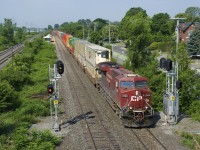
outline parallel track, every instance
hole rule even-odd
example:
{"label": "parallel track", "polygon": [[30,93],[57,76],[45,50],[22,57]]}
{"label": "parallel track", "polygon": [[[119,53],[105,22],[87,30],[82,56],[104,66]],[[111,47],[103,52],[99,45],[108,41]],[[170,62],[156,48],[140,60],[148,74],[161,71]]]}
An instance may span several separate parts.
{"label": "parallel track", "polygon": [[167,148],[161,143],[159,139],[155,137],[155,135],[150,131],[151,130],[147,128],[143,128],[141,129],[131,129],[131,132],[136,136],[138,140],[142,145],[144,149],[149,150],[167,150]]}
{"label": "parallel track", "polygon": [[23,44],[20,44],[16,45],[12,47],[1,52],[0,53],[0,65],[1,65],[10,58],[17,53],[22,50],[23,46]]}
{"label": "parallel track", "polygon": [[[72,81],[69,81],[70,87],[74,100],[77,104],[79,108],[79,109],[76,110],[82,115],[84,122],[82,126],[84,130],[85,140],[87,144],[87,148],[90,149],[104,149],[119,150],[120,148],[118,144],[114,138],[105,126],[104,126],[97,108],[94,103],[93,99],[95,98],[96,93],[89,93],[87,90],[87,83],[84,82],[83,75],[83,71],[76,68],[80,68],[72,57],[69,53],[69,52],[64,49],[63,48],[61,41],[56,37],[56,49],[60,51],[58,52],[62,55],[63,61],[66,67],[65,72],[70,80]],[[66,64],[70,64],[69,68]],[[90,84],[89,87],[92,83],[88,83]]]}

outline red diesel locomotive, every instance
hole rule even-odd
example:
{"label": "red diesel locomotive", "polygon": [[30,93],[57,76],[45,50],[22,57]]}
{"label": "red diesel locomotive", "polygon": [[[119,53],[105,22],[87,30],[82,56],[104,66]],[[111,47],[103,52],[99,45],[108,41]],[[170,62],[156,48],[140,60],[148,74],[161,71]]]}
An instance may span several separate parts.
{"label": "red diesel locomotive", "polygon": [[107,100],[111,106],[116,112],[122,120],[123,125],[126,127],[145,127],[150,126],[154,124],[153,115],[154,117],[154,111],[152,107],[151,106],[151,96],[149,88],[147,84],[148,82],[147,78],[138,75],[120,66],[116,63],[110,62],[103,62],[98,64],[100,76],[101,76],[99,80],[100,90],[102,93],[106,94],[107,98]]}

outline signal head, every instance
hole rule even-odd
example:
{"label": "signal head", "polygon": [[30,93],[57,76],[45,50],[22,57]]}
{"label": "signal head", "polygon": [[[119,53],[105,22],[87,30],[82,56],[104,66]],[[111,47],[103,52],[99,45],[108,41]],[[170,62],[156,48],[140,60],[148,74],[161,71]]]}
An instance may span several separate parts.
{"label": "signal head", "polygon": [[57,72],[60,74],[63,74],[64,72],[64,65],[62,61],[60,60],[58,60],[56,64],[57,68]]}
{"label": "signal head", "polygon": [[49,84],[47,87],[47,91],[50,95],[51,94],[54,92],[54,88],[52,84]]}

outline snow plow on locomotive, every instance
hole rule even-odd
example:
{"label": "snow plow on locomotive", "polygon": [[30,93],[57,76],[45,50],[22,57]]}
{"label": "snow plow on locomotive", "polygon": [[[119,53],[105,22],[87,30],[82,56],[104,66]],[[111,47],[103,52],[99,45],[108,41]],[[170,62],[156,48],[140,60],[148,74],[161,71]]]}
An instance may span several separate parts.
{"label": "snow plow on locomotive", "polygon": [[107,96],[107,101],[120,117],[124,126],[127,127],[146,127],[150,126],[154,124],[154,120],[153,118],[154,114],[154,110],[151,106],[151,96],[150,91],[147,84],[148,80],[144,77],[138,75],[120,66],[116,63],[110,62],[103,62],[98,64],[100,76],[101,76],[99,80],[100,90],[103,93]]}

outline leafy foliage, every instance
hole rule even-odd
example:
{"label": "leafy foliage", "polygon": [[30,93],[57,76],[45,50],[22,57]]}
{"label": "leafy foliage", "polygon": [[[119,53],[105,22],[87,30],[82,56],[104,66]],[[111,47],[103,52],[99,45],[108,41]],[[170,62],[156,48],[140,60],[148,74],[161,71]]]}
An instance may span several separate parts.
{"label": "leafy foliage", "polygon": [[189,108],[189,112],[192,116],[192,118],[195,118],[193,119],[200,122],[200,118],[199,113],[200,115],[200,108],[199,110],[200,106],[200,101],[193,101]]}
{"label": "leafy foliage", "polygon": [[[3,79],[0,85],[0,91],[5,90],[1,92],[7,92],[1,95],[2,100],[6,101],[8,107],[5,108],[2,104],[4,111],[0,117],[1,122],[0,131],[0,149],[44,149],[42,150],[50,149],[54,149],[61,139],[52,135],[49,130],[41,131],[37,131],[29,129],[32,123],[36,123],[37,121],[36,116],[45,116],[49,115],[49,101],[41,98],[37,100],[31,96],[37,93],[46,91],[46,87],[48,79],[48,66],[44,66],[43,63],[48,63],[52,64],[55,60],[56,56],[55,55],[54,48],[50,45],[42,41],[42,39],[35,39],[34,42],[30,42],[26,43],[23,53],[24,54],[18,55],[17,60],[14,60],[14,63],[4,70],[2,71],[0,75],[4,74],[6,78],[6,76],[3,72],[7,71],[13,67],[13,69],[17,68],[23,70],[29,67],[29,71],[26,76],[31,80],[31,84],[24,83],[18,92],[18,96],[14,95],[16,94],[13,87],[7,82]],[[6,110],[9,110],[10,104],[15,110],[5,113]],[[13,77],[16,75],[16,79],[18,74],[14,74]],[[11,79],[7,75],[7,79]],[[14,83],[13,86],[17,86]],[[24,103],[19,103],[18,101],[22,102]],[[44,78],[39,78],[42,76]]]}
{"label": "leafy foliage", "polygon": [[41,131],[36,131],[34,130],[30,131],[26,128],[20,127],[22,128],[17,128],[16,131],[13,132],[13,134],[11,134],[10,140],[13,141],[12,148],[13,149],[23,149],[21,150],[31,149],[35,150],[40,149],[42,150],[51,149],[53,150],[58,143],[59,143],[61,139],[57,137],[53,136],[52,135],[49,130]]}
{"label": "leafy foliage", "polygon": [[104,41],[108,41],[109,37],[109,27],[110,29],[110,37],[112,42],[116,41],[117,38],[118,40],[119,27],[116,25],[109,25],[111,26],[107,25],[103,27],[102,30],[102,37]]}
{"label": "leafy foliage", "polygon": [[185,11],[185,13],[191,15],[193,17],[200,17],[200,8],[198,7],[188,7]]}
{"label": "leafy foliage", "polygon": [[71,22],[69,23],[65,23],[60,25],[59,30],[64,31],[62,32],[68,33],[76,37],[81,38],[83,37],[83,25],[79,24],[81,23],[75,22],[77,23]]}
{"label": "leafy foliage", "polygon": [[184,142],[182,143],[186,145],[191,149],[196,149],[197,147],[198,145],[199,147],[200,141],[200,136],[199,135],[195,135],[188,133],[184,133],[186,132],[182,133],[181,137],[182,136],[184,138],[182,142]]}
{"label": "leafy foliage", "polygon": [[171,32],[168,24],[170,16],[169,18],[169,15],[166,13],[161,13],[157,14],[152,17],[152,21],[151,28],[153,33],[155,33],[159,32],[165,35],[169,35]]}
{"label": "leafy foliage", "polygon": [[99,33],[97,32],[92,32],[90,38],[90,42],[97,44],[99,44],[99,43],[102,39]]}
{"label": "leafy foliage", "polygon": [[[150,24],[150,19],[145,16],[144,11],[140,10],[137,14],[133,13],[134,15],[133,16],[127,15],[124,17],[121,23],[121,33],[124,38],[128,40],[127,41],[126,45],[129,49],[128,50],[129,59],[127,60],[126,65],[127,67],[132,69],[136,69],[139,67],[144,66],[147,64],[145,63],[149,61],[149,50],[146,48],[149,46],[151,38],[150,37],[150,31],[151,33]],[[136,8],[136,13],[138,10],[138,8]],[[132,11],[134,10],[132,9],[131,9]]]}
{"label": "leafy foliage", "polygon": [[17,94],[12,87],[6,80],[2,80],[0,84],[0,94],[1,92],[0,97],[0,113],[4,112],[4,111],[12,109],[16,104],[18,101],[17,102],[18,96]]}
{"label": "leafy foliage", "polygon": [[190,37],[190,39],[188,43],[187,49],[189,54],[191,55],[195,55],[200,54],[200,29],[196,29],[196,31],[195,29]]}

